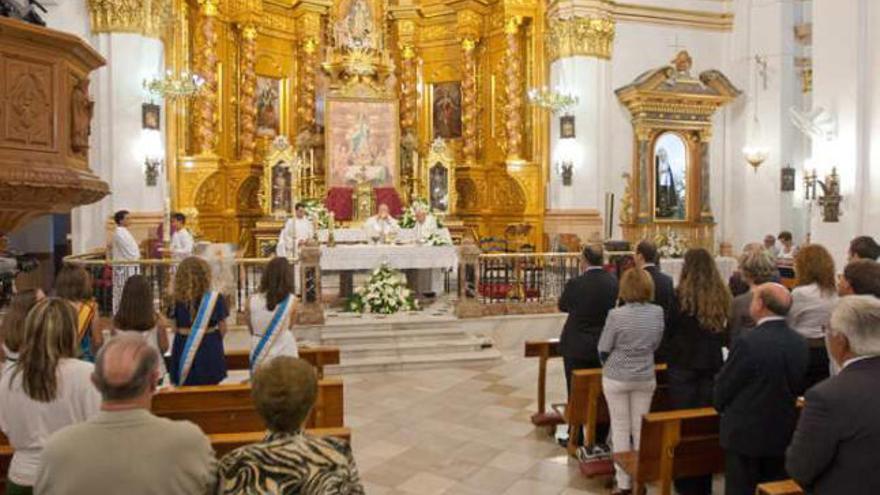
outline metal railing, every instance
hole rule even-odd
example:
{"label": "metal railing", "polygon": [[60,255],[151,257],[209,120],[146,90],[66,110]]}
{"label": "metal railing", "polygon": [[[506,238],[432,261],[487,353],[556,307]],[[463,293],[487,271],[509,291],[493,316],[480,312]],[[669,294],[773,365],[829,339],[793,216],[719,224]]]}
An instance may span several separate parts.
{"label": "metal railing", "polygon": [[[112,315],[114,271],[125,270],[143,275],[149,280],[160,309],[164,312],[170,304],[172,284],[178,261],[169,259],[148,259],[133,261],[113,261],[106,259],[103,252],[69,256],[64,259],[65,263],[84,267],[93,277],[93,293],[102,315]],[[236,258],[212,264],[213,274],[212,282],[218,290],[233,296],[235,308],[243,310],[249,297],[258,289],[264,268],[272,258]],[[295,260],[291,260],[291,265],[295,265]]]}
{"label": "metal railing", "polygon": [[478,262],[477,300],[482,304],[487,305],[503,303],[555,303],[561,295],[567,281],[581,273],[580,257],[579,253],[500,253],[498,254],[480,254]]}

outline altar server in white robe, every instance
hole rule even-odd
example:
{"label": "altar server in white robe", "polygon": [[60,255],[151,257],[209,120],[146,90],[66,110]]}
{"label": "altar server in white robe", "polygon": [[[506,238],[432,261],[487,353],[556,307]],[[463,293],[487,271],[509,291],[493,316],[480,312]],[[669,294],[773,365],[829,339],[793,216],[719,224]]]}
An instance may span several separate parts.
{"label": "altar server in white robe", "polygon": [[[139,245],[134,237],[128,229],[130,222],[128,210],[120,210],[113,215],[116,228],[113,234],[111,250],[112,260],[116,262],[125,261],[138,261],[141,256]],[[129,277],[139,273],[139,264],[119,264],[113,266],[113,312],[116,313],[124,285]]]}
{"label": "altar server in white robe", "polygon": [[387,204],[382,203],[378,207],[377,214],[369,218],[364,225],[364,230],[368,239],[375,240],[379,242],[384,242],[391,237],[396,236],[400,228],[397,222],[390,214],[390,210]]}
{"label": "altar server in white robe", "polygon": [[314,229],[311,220],[306,216],[305,206],[301,203],[295,204],[295,212],[294,217],[287,219],[279,237],[276,247],[276,255],[280,257],[292,258],[296,256],[299,247],[314,236]]}
{"label": "altar server in white robe", "polygon": [[[312,221],[306,214],[305,205],[301,203],[296,203],[295,208],[294,217],[287,219],[279,237],[276,247],[276,256],[288,258],[296,258],[299,247],[314,236],[315,233]],[[294,279],[296,292],[299,296],[302,292],[300,271],[298,265],[294,271]]]}
{"label": "altar server in white robe", "polygon": [[[432,214],[421,204],[416,204],[414,208],[415,224],[413,228],[415,241],[419,244],[425,244],[433,236],[441,233],[437,223],[436,217]],[[435,292],[433,288],[433,269],[421,269],[408,276],[415,278],[412,282],[417,292],[424,295],[433,296]]]}
{"label": "altar server in white robe", "polygon": [[192,234],[186,227],[186,216],[181,213],[174,213],[171,218],[171,224],[174,234],[171,236],[170,247],[171,256],[174,261],[179,262],[193,254],[194,248],[194,239]]}

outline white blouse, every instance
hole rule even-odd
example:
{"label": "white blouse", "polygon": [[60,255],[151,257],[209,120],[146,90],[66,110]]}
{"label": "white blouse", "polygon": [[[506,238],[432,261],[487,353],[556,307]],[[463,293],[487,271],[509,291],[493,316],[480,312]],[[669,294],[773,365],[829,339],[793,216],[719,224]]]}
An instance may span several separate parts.
{"label": "white blouse", "polygon": [[101,396],[90,380],[94,367],[92,363],[70,358],[63,358],[59,363],[57,371],[59,382],[55,400],[47,403],[33,400],[22,389],[22,374],[16,374],[12,381],[13,367],[5,369],[0,380],[0,427],[7,437],[14,451],[8,474],[9,479],[21,486],[34,486],[43,448],[51,434],[69,425],[86,421],[99,413],[101,402]]}
{"label": "white blouse", "polygon": [[796,287],[792,292],[792,306],[786,318],[787,325],[804,337],[810,339],[824,338],[825,331],[830,321],[831,314],[836,305],[838,298],[837,293],[822,291],[817,283]]}
{"label": "white blouse", "polygon": [[[251,338],[251,351],[256,348],[264,332],[268,328],[274,314],[274,310],[267,310],[265,294],[257,293],[250,297],[248,303],[250,325],[254,332]],[[298,347],[294,336],[290,329],[290,319],[293,313],[291,309],[279,324],[278,333],[272,346],[268,351],[267,360],[282,355],[298,357]]]}

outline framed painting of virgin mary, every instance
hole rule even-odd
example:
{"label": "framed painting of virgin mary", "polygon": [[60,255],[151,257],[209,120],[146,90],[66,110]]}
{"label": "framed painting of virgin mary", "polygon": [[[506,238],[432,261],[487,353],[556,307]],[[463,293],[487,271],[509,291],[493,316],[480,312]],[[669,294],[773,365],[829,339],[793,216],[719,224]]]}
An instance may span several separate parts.
{"label": "framed painting of virgin mary", "polygon": [[368,182],[374,187],[397,187],[399,179],[399,124],[397,100],[383,99],[360,99],[328,97],[325,110],[326,181],[327,187],[351,187],[363,182]]}

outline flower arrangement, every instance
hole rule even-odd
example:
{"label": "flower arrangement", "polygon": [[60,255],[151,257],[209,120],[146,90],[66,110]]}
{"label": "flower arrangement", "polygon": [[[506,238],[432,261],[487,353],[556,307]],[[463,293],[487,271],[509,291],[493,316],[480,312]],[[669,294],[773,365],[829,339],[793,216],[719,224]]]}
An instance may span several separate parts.
{"label": "flower arrangement", "polygon": [[662,258],[683,258],[688,248],[688,242],[686,238],[682,236],[677,232],[671,229],[667,229],[666,233],[658,232],[655,236],[654,241]]}
{"label": "flower arrangement", "polygon": [[365,313],[392,314],[402,311],[410,311],[419,309],[418,304],[412,292],[406,286],[406,280],[402,273],[389,267],[383,263],[380,267],[376,268],[365,285],[356,289],[347,302],[347,309],[352,312]]}
{"label": "flower arrangement", "polygon": [[[399,221],[399,225],[401,228],[408,229],[414,228],[416,223],[415,214],[416,210],[421,210],[433,213],[429,203],[426,199],[416,198],[411,201],[409,206],[403,211]],[[436,218],[438,228],[442,228],[443,226],[439,218]]]}
{"label": "flower arrangement", "polygon": [[307,199],[302,201],[303,205],[305,206],[306,214],[310,219],[316,219],[319,228],[329,228],[330,224],[330,213],[322,202],[316,199]]}

